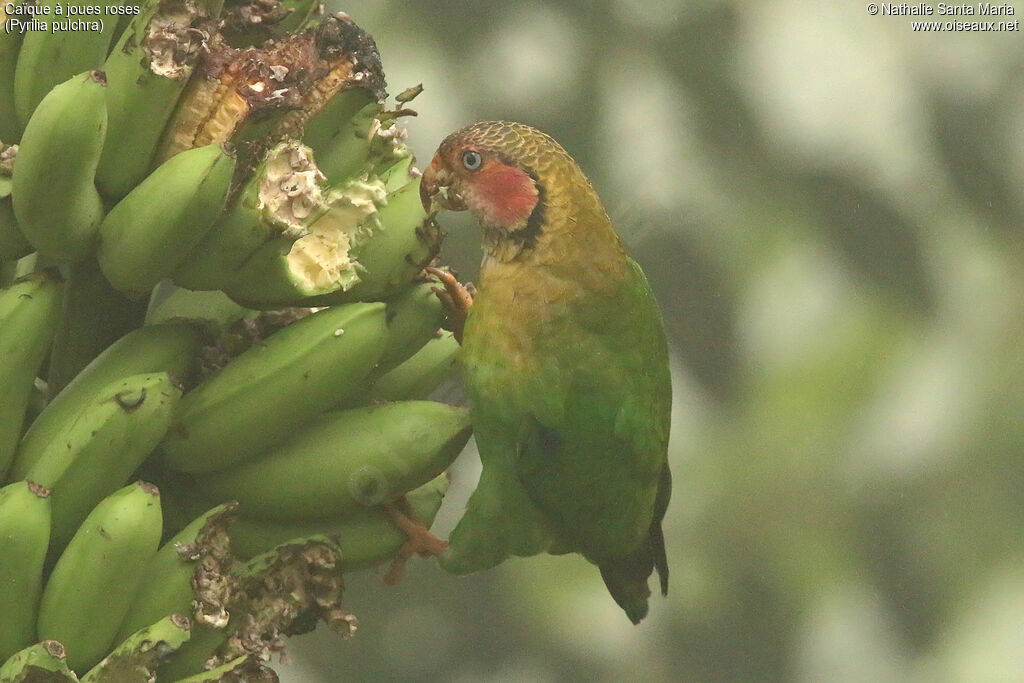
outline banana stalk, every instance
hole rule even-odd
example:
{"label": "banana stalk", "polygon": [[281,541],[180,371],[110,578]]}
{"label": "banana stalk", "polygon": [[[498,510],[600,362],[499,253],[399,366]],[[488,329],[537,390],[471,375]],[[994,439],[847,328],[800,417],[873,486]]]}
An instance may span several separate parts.
{"label": "banana stalk", "polygon": [[327,413],[281,447],[256,460],[226,471],[209,473],[196,481],[196,492],[200,498],[209,501],[238,500],[243,514],[254,518],[283,521],[335,515],[342,516],[368,506],[391,501],[433,479],[446,469],[463,448],[471,433],[468,410],[433,402],[411,401]]}
{"label": "banana stalk", "polygon": [[51,512],[48,490],[31,482],[19,481],[0,489],[0,586],[0,658],[0,662],[35,641],[37,614],[42,587],[43,566],[49,541]]}

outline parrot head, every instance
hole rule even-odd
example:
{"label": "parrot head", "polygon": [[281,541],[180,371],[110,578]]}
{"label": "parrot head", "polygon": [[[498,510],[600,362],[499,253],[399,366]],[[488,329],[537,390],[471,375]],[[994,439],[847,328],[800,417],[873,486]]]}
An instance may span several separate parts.
{"label": "parrot head", "polygon": [[529,229],[530,225],[541,221],[540,211],[543,206],[544,188],[540,178],[541,169],[535,168],[531,161],[536,161],[536,150],[541,147],[559,146],[549,136],[526,125],[511,122],[489,121],[474,124],[453,133],[444,140],[424,173],[420,189],[422,202],[428,212],[436,207],[457,211],[470,210],[485,230],[502,232],[506,236]]}

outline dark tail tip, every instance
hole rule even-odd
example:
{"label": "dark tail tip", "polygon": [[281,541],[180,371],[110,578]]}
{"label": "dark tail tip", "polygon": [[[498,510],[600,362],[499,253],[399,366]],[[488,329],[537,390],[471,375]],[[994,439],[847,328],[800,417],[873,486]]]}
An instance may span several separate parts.
{"label": "dark tail tip", "polygon": [[647,583],[647,578],[651,572],[651,568],[644,570],[643,565],[636,562],[639,558],[640,551],[626,557],[604,562],[599,567],[602,577],[609,592],[617,604],[625,611],[627,616],[634,625],[638,624],[648,613],[648,600],[650,593]]}
{"label": "dark tail tip", "polygon": [[612,597],[634,624],[638,624],[648,613],[648,599],[651,594],[647,580],[654,571],[658,572],[661,595],[668,596],[669,571],[661,523],[668,505],[671,492],[671,475],[666,464],[662,472],[654,513],[647,540],[629,555],[604,561],[599,564],[602,577]]}

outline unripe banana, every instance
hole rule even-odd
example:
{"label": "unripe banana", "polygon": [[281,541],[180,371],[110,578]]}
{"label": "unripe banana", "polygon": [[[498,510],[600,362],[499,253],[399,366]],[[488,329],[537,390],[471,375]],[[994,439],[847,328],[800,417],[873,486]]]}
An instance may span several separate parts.
{"label": "unripe banana", "polygon": [[196,597],[193,582],[206,557],[210,555],[226,555],[228,546],[226,529],[233,521],[234,504],[225,504],[208,511],[189,524],[164,544],[148,563],[134,597],[115,640],[123,640],[138,629],[166,615],[176,613],[194,615],[193,601]]}
{"label": "unripe banana", "polygon": [[81,679],[81,683],[104,683],[108,682],[141,683],[155,680],[155,673],[159,665],[171,658],[180,647],[190,639],[191,625],[189,618],[180,614],[171,614],[150,625],[140,629],[130,635],[98,664],[86,673]]}
{"label": "unripe banana", "polygon": [[206,472],[221,469],[250,458],[287,439],[297,426],[342,400],[358,389],[377,361],[386,343],[385,307],[381,304],[354,304],[321,311],[300,320],[271,335],[266,341],[249,349],[215,375],[200,384],[183,398],[173,426],[161,448],[167,466],[186,472]]}
{"label": "unripe banana", "polygon": [[51,513],[48,489],[27,481],[18,481],[0,489],[0,616],[0,662],[35,641],[37,611],[42,590],[42,576],[47,547],[49,542]]}
{"label": "unripe banana", "polygon": [[254,461],[227,471],[212,473],[196,481],[197,494],[208,501],[238,500],[243,514],[258,519],[292,520],[329,515],[344,515],[366,506],[391,501],[431,480],[447,468],[467,442],[471,431],[468,410],[435,402],[411,401],[332,412],[321,417],[283,446]]}
{"label": "unripe banana", "polygon": [[13,206],[20,229],[29,242],[42,254],[55,260],[74,261],[82,259],[92,251],[103,213],[102,201],[94,183],[94,175],[106,134],[105,78],[101,72],[93,71],[77,75],[53,88],[39,104],[25,128],[13,172]]}
{"label": "unripe banana", "polygon": [[332,208],[309,226],[309,234],[294,241],[282,238],[269,242],[252,256],[238,272],[236,278],[224,291],[240,304],[260,308],[288,305],[329,305],[346,301],[372,301],[390,296],[408,284],[437,253],[441,236],[436,226],[425,214],[418,195],[419,178],[388,196],[382,206],[379,195],[385,186],[379,179],[354,182],[337,191]]}
{"label": "unripe banana", "polygon": [[377,379],[370,388],[365,397],[367,402],[412,400],[425,399],[447,379],[456,372],[458,354],[460,347],[451,332],[446,331],[440,336],[430,341],[406,361]]}
{"label": "unripe banana", "polygon": [[304,233],[309,223],[325,211],[324,188],[325,179],[318,169],[309,148],[297,142],[285,141],[268,151],[224,217],[218,220],[206,236],[189,254],[174,274],[175,283],[191,289],[221,289],[233,279],[236,272],[249,257],[262,246],[282,234],[296,237]]}
{"label": "unripe banana", "polygon": [[63,644],[55,640],[45,640],[17,652],[0,666],[0,683],[58,683],[62,681],[77,683],[79,679],[68,667],[66,661],[66,650]]}
{"label": "unripe banana", "polygon": [[[14,78],[19,49],[23,40],[24,33],[17,31],[9,31],[7,25],[8,15],[7,11],[8,3],[2,3],[0,7],[0,140],[9,144],[17,142],[20,138],[22,127],[18,119],[14,105]],[[8,4],[18,7],[22,4],[22,0],[16,0]]]}
{"label": "unripe banana", "polygon": [[192,326],[183,321],[142,327],[132,331],[110,346],[77,375],[45,408],[27,430],[18,448],[11,471],[14,478],[23,478],[55,440],[60,438],[85,407],[95,401],[105,387],[116,381],[138,374],[165,372],[178,381],[187,378],[198,347],[198,334]]}
{"label": "unripe banana", "polygon": [[163,163],[120,201],[107,215],[100,228],[100,242],[97,254],[101,268],[109,281],[119,290],[131,292],[144,292],[153,288],[159,280],[171,274],[209,229],[224,207],[235,168],[234,154],[217,143],[183,152]]}
{"label": "unripe banana", "polygon": [[51,543],[57,550],[71,538],[90,510],[108,495],[122,486],[165,435],[171,423],[172,412],[182,393],[165,372],[132,376],[106,386],[95,401],[85,406],[74,421],[43,453],[27,474],[27,478],[51,488],[53,516]]}
{"label": "unripe banana", "polygon": [[126,613],[145,568],[157,549],[161,534],[161,515],[159,494],[155,486],[137,481],[107,497],[90,513],[59,558],[43,591],[37,628],[39,637],[59,640],[68,648],[68,664],[75,670],[87,670],[100,661],[114,643],[114,638]]}
{"label": "unripe banana", "polygon": [[333,184],[339,184],[361,173],[368,164],[371,153],[371,145],[374,140],[373,122],[383,108],[378,100],[377,93],[361,88],[346,88],[330,99],[319,112],[306,123],[303,141],[313,149],[323,172]]}
{"label": "unripe banana", "polygon": [[119,133],[105,143],[96,174],[96,185],[105,196],[116,199],[124,196],[144,178],[152,166],[159,139],[209,39],[210,31],[204,29],[219,13],[219,2],[212,0],[185,2],[178,0],[148,0],[130,23],[102,66],[108,79],[107,100],[109,127]]}
{"label": "unripe banana", "polygon": [[3,389],[3,399],[0,403],[0,481],[14,458],[16,446],[21,436],[27,406],[33,390],[35,379],[49,348],[60,317],[62,288],[56,271],[43,271],[19,280],[0,292],[0,385]]}
{"label": "unripe banana", "polygon": [[178,320],[190,320],[213,324],[215,329],[221,329],[245,317],[256,316],[255,312],[240,306],[232,301],[220,291],[193,291],[178,287],[168,280],[163,280],[155,289],[150,299],[145,324],[155,324]]}
{"label": "unripe banana", "polygon": [[[101,68],[117,27],[117,17],[73,16],[55,15],[54,8],[58,3],[67,8],[84,8],[90,6],[89,0],[71,0],[65,3],[58,0],[40,0],[36,5],[50,7],[48,18],[50,30],[27,31],[19,51],[14,83],[14,105],[21,124],[26,125],[36,108],[53,87],[81,72]],[[58,22],[74,21],[81,19],[92,21],[102,18],[102,30],[81,29],[77,30],[56,30]],[[68,124],[73,120],[69,117],[64,123]]]}
{"label": "unripe banana", "polygon": [[430,340],[436,338],[439,330],[445,319],[445,313],[441,303],[435,292],[436,283],[430,282],[420,282],[406,288],[387,300],[388,344],[378,364],[375,375],[379,376],[394,368],[412,356]]}
{"label": "unripe banana", "polygon": [[[230,534],[232,551],[241,558],[247,559],[282,544],[315,535],[324,535],[337,538],[342,551],[342,571],[349,572],[377,565],[390,559],[408,539],[406,534],[395,527],[387,513],[377,506],[352,511],[343,517],[310,519],[290,522],[263,520],[240,516],[231,527]],[[448,486],[447,476],[443,474],[405,495],[417,519],[429,527],[435,519]]]}
{"label": "unripe banana", "polygon": [[409,183],[414,181],[421,173],[413,166],[414,158],[410,151],[407,155],[401,156],[397,162],[388,167],[379,174],[380,179],[385,182],[385,188],[389,194],[400,189]]}

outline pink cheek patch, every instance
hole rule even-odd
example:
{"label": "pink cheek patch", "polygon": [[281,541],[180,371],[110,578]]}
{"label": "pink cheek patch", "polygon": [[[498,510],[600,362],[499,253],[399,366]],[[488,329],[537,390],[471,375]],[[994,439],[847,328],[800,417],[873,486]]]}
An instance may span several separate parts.
{"label": "pink cheek patch", "polygon": [[482,208],[497,225],[510,227],[519,225],[527,220],[538,202],[538,192],[532,178],[523,170],[501,164],[496,164],[480,171],[475,178],[476,198],[483,204]]}

